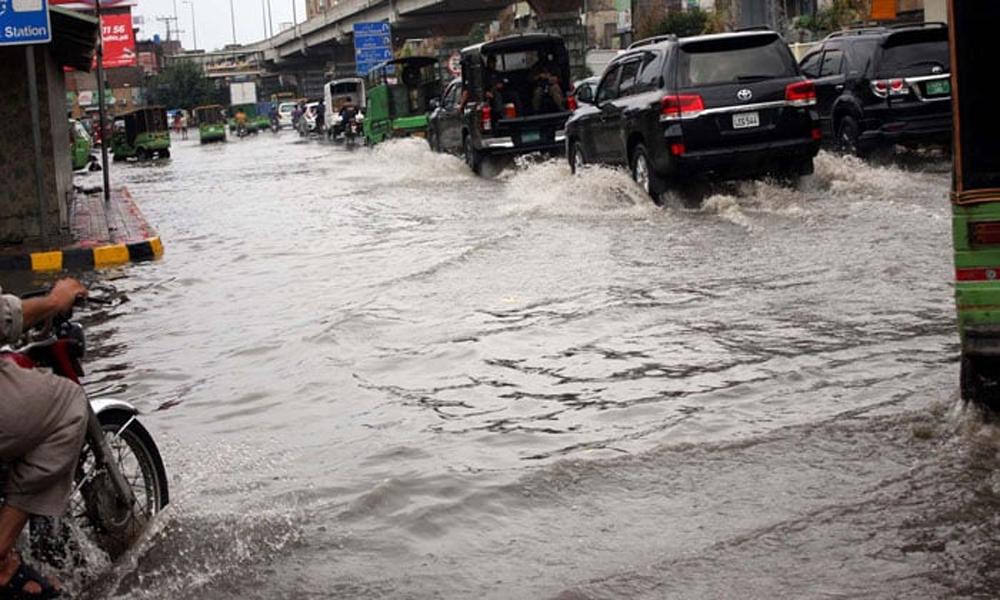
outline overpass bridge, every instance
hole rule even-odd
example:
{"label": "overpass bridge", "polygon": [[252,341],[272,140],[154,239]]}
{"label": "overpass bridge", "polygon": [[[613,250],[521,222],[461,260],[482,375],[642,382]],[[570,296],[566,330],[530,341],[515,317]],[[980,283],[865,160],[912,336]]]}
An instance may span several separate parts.
{"label": "overpass bridge", "polygon": [[[342,0],[319,15],[283,31],[271,38],[242,47],[245,51],[258,57],[260,69],[273,76],[293,76],[301,92],[314,97],[322,85],[323,74],[332,71],[340,75],[354,74],[355,68],[353,25],[366,22],[387,22],[391,24],[396,45],[409,38],[465,37],[474,24],[495,20],[503,9],[513,4],[515,0]],[[531,7],[542,17],[562,15],[576,21],[584,0],[530,0]]]}

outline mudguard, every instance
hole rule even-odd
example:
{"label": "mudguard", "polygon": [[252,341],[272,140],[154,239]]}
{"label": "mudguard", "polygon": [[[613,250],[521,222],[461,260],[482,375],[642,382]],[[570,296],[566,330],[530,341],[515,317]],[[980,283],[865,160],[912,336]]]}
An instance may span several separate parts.
{"label": "mudguard", "polygon": [[100,398],[98,399],[91,399],[90,403],[94,411],[97,415],[110,410],[121,410],[135,416],[140,412],[136,408],[127,402],[115,399]]}

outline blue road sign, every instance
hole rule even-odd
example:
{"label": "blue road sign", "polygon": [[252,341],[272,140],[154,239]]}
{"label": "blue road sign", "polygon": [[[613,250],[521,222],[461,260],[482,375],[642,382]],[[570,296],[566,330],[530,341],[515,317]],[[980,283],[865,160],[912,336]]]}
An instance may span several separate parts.
{"label": "blue road sign", "polygon": [[0,46],[9,45],[49,43],[52,38],[47,0],[0,0]]}
{"label": "blue road sign", "polygon": [[380,63],[393,58],[392,48],[391,25],[386,22],[374,22],[370,23],[357,23],[353,26],[356,68],[356,72],[363,77],[368,74],[372,67]]}

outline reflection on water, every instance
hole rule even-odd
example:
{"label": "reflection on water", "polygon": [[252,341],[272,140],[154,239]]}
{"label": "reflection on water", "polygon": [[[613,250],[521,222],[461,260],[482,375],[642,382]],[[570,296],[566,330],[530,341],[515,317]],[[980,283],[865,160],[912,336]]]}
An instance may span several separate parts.
{"label": "reflection on water", "polygon": [[213,597],[656,598],[967,595],[999,589],[987,569],[993,540],[995,432],[948,408],[955,403],[956,344],[952,311],[947,169],[936,162],[880,167],[823,153],[815,174],[792,189],[767,181],[716,186],[697,209],[668,194],[665,209],[654,206],[619,171],[594,167],[573,178],[564,162],[531,162],[491,179],[472,178],[458,158],[431,154],[419,139],[352,151],[283,134],[206,147],[180,142],[171,162],[153,170],[129,164],[118,171],[166,242],[165,260],[123,270],[114,285],[130,298],[91,331],[100,346],[89,385],[110,387],[140,404],[159,440],[179,499],[134,559],[90,592],[93,597],[172,598],[193,592]]}

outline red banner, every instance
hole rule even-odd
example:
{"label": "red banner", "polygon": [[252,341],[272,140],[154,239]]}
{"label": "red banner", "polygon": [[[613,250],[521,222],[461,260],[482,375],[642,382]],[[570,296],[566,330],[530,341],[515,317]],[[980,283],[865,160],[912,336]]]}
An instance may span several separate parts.
{"label": "red banner", "polygon": [[106,68],[130,67],[137,65],[137,57],[135,47],[135,40],[130,9],[102,14],[101,19],[104,60],[102,65]]}

